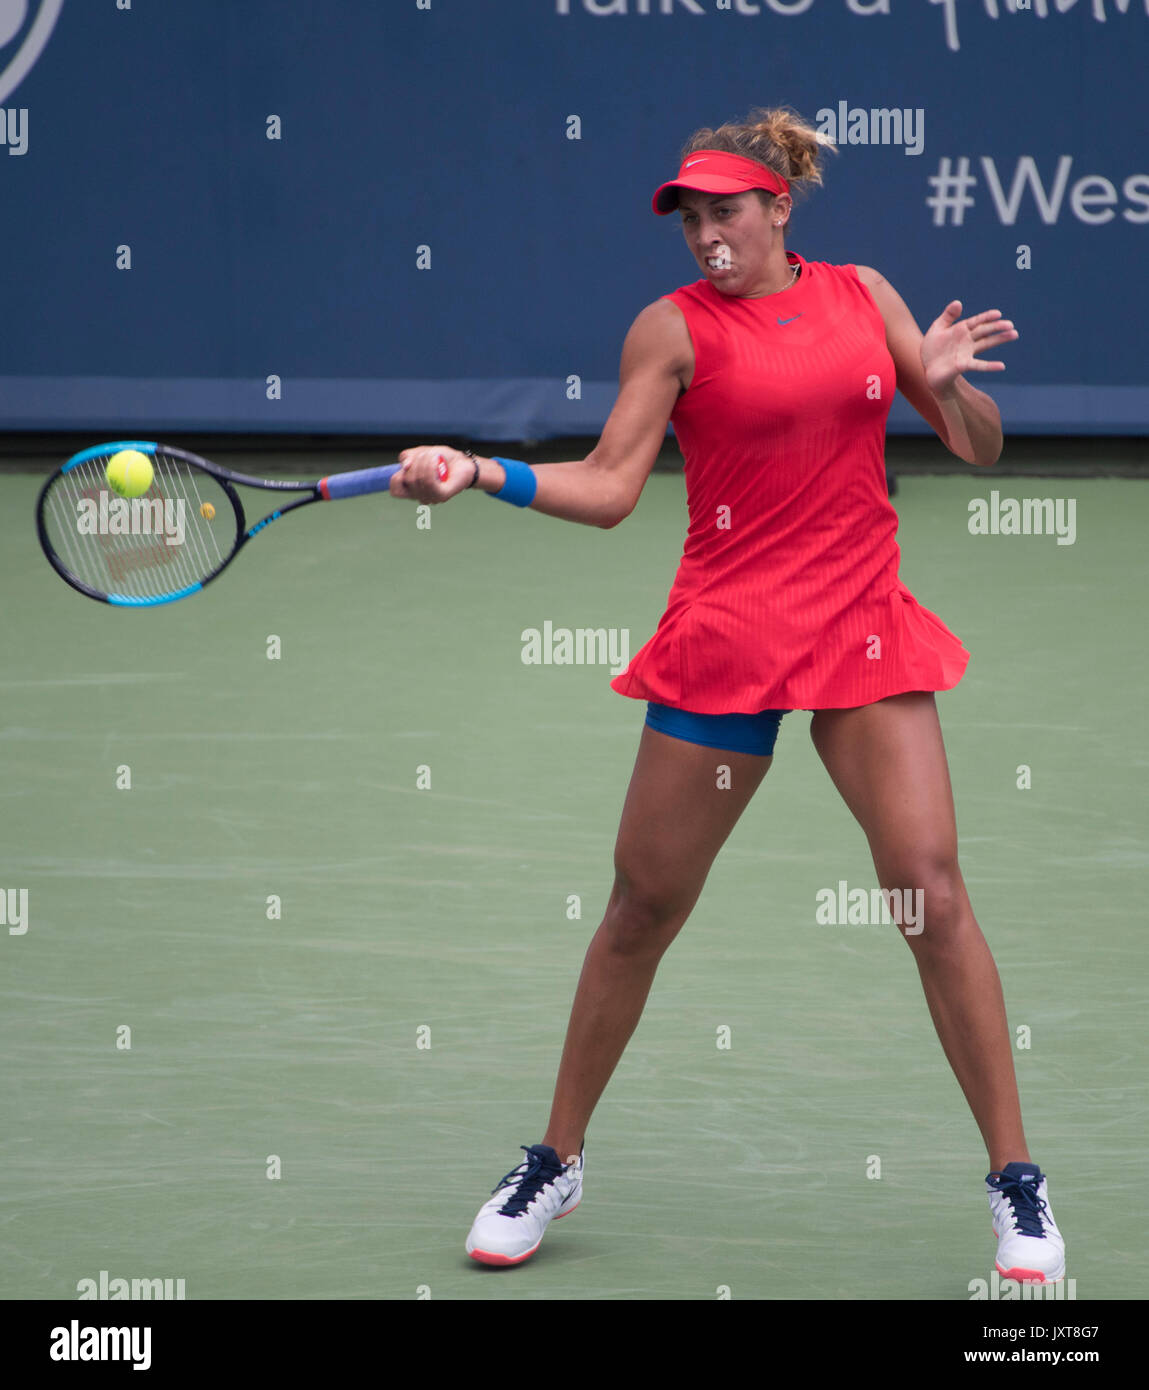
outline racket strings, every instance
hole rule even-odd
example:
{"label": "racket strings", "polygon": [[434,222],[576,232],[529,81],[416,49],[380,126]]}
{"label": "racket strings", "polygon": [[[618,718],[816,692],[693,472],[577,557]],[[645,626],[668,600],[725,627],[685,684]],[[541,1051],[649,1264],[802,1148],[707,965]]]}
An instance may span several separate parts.
{"label": "racket strings", "polygon": [[197,585],[219,569],[236,546],[236,516],[229,495],[213,476],[158,449],[152,458],[154,473],[151,485],[140,498],[121,498],[109,486],[104,470],[112,453],[87,458],[53,481],[41,510],[49,541],[66,570],[96,593],[145,602],[159,600]]}

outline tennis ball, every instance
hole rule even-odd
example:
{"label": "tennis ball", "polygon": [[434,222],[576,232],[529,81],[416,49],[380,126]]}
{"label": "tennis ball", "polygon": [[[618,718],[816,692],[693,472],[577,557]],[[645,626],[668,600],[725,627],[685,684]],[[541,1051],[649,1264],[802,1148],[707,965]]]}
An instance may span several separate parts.
{"label": "tennis ball", "polygon": [[213,519],[215,515],[215,510],[214,505],[210,502],[205,501],[201,504],[200,513],[205,519],[209,521]]}
{"label": "tennis ball", "polygon": [[112,490],[122,497],[133,498],[141,496],[148,491],[153,481],[154,471],[151,460],[144,454],[136,450],[121,450],[108,461],[105,471],[107,481]]}

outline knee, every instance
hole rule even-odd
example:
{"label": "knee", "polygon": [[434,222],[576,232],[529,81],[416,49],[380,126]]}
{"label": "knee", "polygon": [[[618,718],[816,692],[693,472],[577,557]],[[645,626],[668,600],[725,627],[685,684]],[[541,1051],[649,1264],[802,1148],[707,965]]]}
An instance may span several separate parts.
{"label": "knee", "polygon": [[610,949],[620,954],[630,955],[661,953],[669,944],[689,914],[694,901],[666,884],[657,884],[651,880],[632,876],[620,870],[617,874],[601,930]]}
{"label": "knee", "polygon": [[968,899],[955,855],[942,854],[913,857],[881,876],[883,888],[889,890],[890,912],[912,946],[944,951],[971,918]]}

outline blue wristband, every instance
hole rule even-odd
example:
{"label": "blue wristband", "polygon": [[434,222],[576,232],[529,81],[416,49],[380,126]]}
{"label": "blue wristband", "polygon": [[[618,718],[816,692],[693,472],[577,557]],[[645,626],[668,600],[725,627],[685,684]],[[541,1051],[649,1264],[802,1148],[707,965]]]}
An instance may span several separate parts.
{"label": "blue wristband", "polygon": [[503,466],[506,474],[505,483],[499,492],[487,494],[493,498],[507,502],[520,507],[528,507],[534,499],[537,488],[537,478],[530,466],[520,461],[494,456],[494,460]]}

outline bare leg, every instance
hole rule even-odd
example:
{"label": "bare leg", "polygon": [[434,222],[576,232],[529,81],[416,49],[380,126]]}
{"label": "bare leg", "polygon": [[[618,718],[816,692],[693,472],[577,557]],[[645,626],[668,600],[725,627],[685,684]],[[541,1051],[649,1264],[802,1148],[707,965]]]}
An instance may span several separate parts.
{"label": "bare leg", "polygon": [[[616,878],[605,916],[587,950],[570,1018],[545,1142],[564,1160],[579,1154],[590,1117],[639,1021],[660,959],[694,908],[715,857],[770,766],[773,758],[700,747],[644,727],[615,849]],[[719,787],[719,767],[730,768],[729,788]]]}
{"label": "bare leg", "polygon": [[920,692],[897,696],[858,709],[817,711],[811,726],[812,739],[834,782],[868,839],[881,887],[923,890],[924,930],[905,937],[914,954],[938,1037],[986,1142],[991,1170],[998,1171],[1011,1161],[1028,1161],[1002,989],[994,961],[973,913],[958,864],[956,823],[947,762],[933,694]]}

